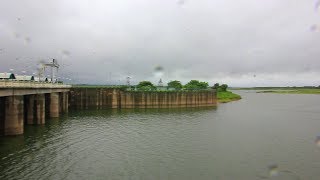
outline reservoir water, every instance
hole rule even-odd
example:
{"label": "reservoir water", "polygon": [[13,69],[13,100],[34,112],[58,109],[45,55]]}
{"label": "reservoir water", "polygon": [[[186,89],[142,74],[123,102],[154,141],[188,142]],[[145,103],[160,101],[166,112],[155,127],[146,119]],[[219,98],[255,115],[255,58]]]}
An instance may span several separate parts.
{"label": "reservoir water", "polygon": [[226,180],[285,179],[301,179],[316,180],[320,179],[320,138],[318,142],[316,137],[320,135],[320,95],[312,95],[258,94],[252,91],[237,91],[244,99],[226,104],[221,104],[216,108],[191,109],[107,110],[94,110],[72,111],[60,118],[48,120],[44,126],[26,126],[24,135],[13,137],[0,137],[0,179],[132,179],[161,180],[166,179],[183,180],[192,179],[199,180],[216,179]]}

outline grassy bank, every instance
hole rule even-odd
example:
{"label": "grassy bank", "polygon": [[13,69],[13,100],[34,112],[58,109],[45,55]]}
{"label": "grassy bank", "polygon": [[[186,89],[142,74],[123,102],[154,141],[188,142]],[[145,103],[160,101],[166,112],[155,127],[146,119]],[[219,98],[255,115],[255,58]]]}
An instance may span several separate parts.
{"label": "grassy bank", "polygon": [[224,92],[218,91],[217,94],[218,102],[223,103],[225,103],[241,99],[241,96],[237,94],[233,93],[229,91]]}
{"label": "grassy bank", "polygon": [[297,89],[291,88],[293,89],[280,89],[264,90],[256,92],[258,93],[270,93],[287,94],[320,94],[320,89],[303,89],[301,88]]}
{"label": "grassy bank", "polygon": [[234,90],[254,90],[258,92],[256,93],[270,93],[287,94],[320,94],[320,87],[253,87],[249,88],[231,88]]}

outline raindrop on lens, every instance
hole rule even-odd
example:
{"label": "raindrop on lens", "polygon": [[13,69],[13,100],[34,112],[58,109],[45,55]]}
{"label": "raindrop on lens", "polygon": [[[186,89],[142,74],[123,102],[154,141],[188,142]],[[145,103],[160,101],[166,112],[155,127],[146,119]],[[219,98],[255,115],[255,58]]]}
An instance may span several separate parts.
{"label": "raindrop on lens", "polygon": [[161,66],[156,66],[154,70],[154,73],[153,73],[156,78],[161,78],[162,77],[164,73],[163,72],[164,68]]}
{"label": "raindrop on lens", "polygon": [[156,66],[155,68],[155,72],[162,72],[164,68],[161,66]]}
{"label": "raindrop on lens", "polygon": [[15,32],[13,33],[15,34],[13,34],[15,38],[19,39],[20,38],[20,34]]}
{"label": "raindrop on lens", "polygon": [[311,32],[316,32],[318,30],[318,26],[315,24],[311,26],[310,29]]}
{"label": "raindrop on lens", "polygon": [[279,175],[279,170],[278,165],[274,164],[269,166],[268,165],[269,175],[270,177],[274,177]]}
{"label": "raindrop on lens", "polygon": [[66,56],[70,56],[70,52],[66,50],[62,50],[61,53]]}
{"label": "raindrop on lens", "polygon": [[320,0],[318,0],[315,5],[315,11],[319,11],[320,4]]}
{"label": "raindrop on lens", "polygon": [[28,37],[25,38],[25,43],[27,44],[31,42],[31,39]]}
{"label": "raindrop on lens", "polygon": [[320,148],[320,136],[317,136],[315,141],[316,145]]}
{"label": "raindrop on lens", "polygon": [[186,0],[178,0],[177,3],[179,5],[184,5],[186,2]]}

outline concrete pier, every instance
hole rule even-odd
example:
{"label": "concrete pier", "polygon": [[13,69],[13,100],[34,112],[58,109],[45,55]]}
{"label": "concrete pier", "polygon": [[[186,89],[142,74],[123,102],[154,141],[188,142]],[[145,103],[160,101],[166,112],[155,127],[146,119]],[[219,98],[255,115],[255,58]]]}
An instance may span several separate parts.
{"label": "concrete pier", "polygon": [[10,96],[5,98],[5,114],[4,131],[4,135],[16,135],[23,134],[24,126],[24,103],[23,96]]}
{"label": "concrete pier", "polygon": [[63,92],[62,94],[61,92],[62,100],[62,112],[66,113],[67,111],[68,113],[68,93],[67,92]]}
{"label": "concrete pier", "polygon": [[30,95],[25,98],[26,102],[25,103],[27,113],[25,113],[26,117],[26,123],[31,125],[34,124],[45,124],[45,95],[43,94],[39,94],[35,95]]}
{"label": "concrete pier", "polygon": [[60,105],[59,101],[60,101],[59,93],[51,93],[50,96],[50,117],[54,118],[59,117],[60,110],[60,106],[58,105]]}
{"label": "concrete pier", "polygon": [[35,106],[36,112],[36,118],[35,120],[36,124],[45,124],[45,95],[43,94],[39,94],[37,95],[36,96],[36,108]]}
{"label": "concrete pier", "polygon": [[118,108],[118,98],[119,96],[117,90],[114,89],[112,93],[112,106],[111,104],[112,108]]}
{"label": "concrete pier", "polygon": [[35,113],[34,109],[35,103],[35,96],[37,95],[30,95],[24,99],[27,101],[25,101],[26,109],[25,107],[26,113],[25,115],[27,116],[26,119],[26,123],[29,124],[35,124],[34,120],[35,118]]}
{"label": "concrete pier", "polygon": [[4,131],[5,115],[5,97],[0,97],[0,135],[4,135]]}
{"label": "concrete pier", "polygon": [[50,83],[26,82],[0,80],[0,135],[18,135],[23,134],[24,130],[24,124],[34,124],[38,125],[45,124],[46,117],[59,117],[60,113],[68,111],[68,93],[71,87],[72,86],[55,83],[55,84]]}

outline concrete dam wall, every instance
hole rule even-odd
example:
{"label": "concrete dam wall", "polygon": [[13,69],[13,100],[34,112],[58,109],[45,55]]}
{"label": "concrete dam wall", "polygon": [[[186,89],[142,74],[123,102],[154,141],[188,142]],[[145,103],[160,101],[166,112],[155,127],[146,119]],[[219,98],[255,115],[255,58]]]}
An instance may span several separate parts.
{"label": "concrete dam wall", "polygon": [[217,105],[216,90],[208,91],[192,91],[170,92],[146,92],[124,91],[119,89],[103,88],[72,88],[69,95],[70,99],[70,108],[83,109],[95,108],[97,109],[120,108],[169,108],[192,107],[208,107]]}

